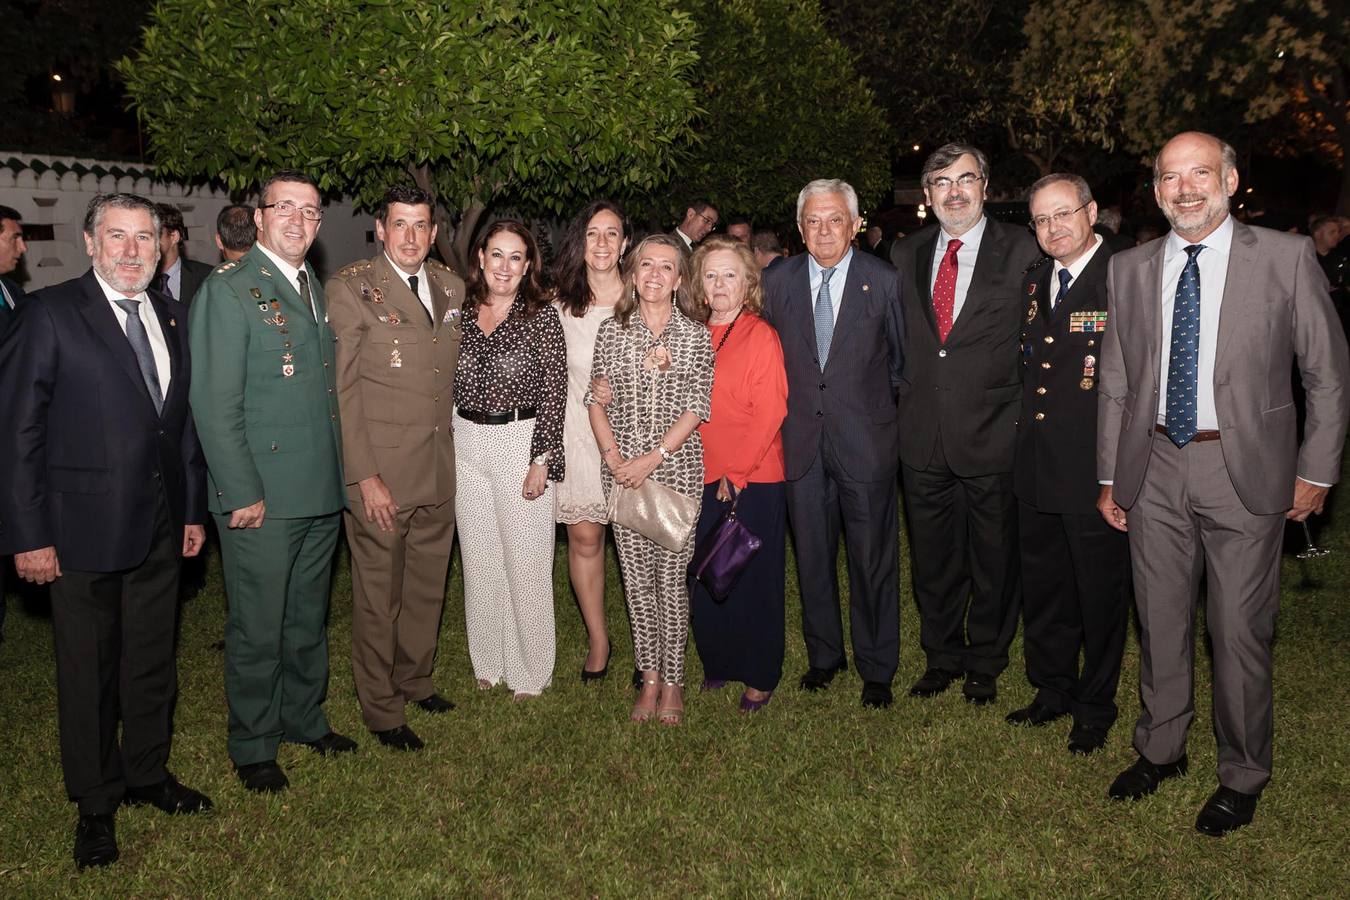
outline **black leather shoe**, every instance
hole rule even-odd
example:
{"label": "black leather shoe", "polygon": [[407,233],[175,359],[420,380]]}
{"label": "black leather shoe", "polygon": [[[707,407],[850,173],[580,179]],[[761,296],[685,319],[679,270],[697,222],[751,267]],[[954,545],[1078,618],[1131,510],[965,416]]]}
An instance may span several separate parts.
{"label": "black leather shoe", "polygon": [[1163,781],[1186,774],[1188,767],[1188,757],[1184,754],[1175,762],[1159,765],[1155,764],[1140,756],[1133,765],[1121,773],[1109,788],[1108,795],[1113,800],[1138,800],[1155,792]]}
{"label": "black leather shoe", "polygon": [[110,814],[89,814],[80,816],[75,831],[73,857],[78,869],[107,866],[119,859],[119,853],[115,837],[114,816]]}
{"label": "black leather shoe", "polygon": [[201,812],[211,809],[213,805],[209,798],[197,791],[183,785],[176,780],[171,773],[160,784],[144,787],[127,787],[122,803],[131,806],[150,804],[168,814],[187,814]]}
{"label": "black leather shoe", "polygon": [[960,673],[934,667],[927,670],[909,689],[909,696],[927,698],[933,697],[943,692],[960,677]]}
{"label": "black leather shoe", "polygon": [[1203,806],[1194,825],[1200,833],[1214,837],[1221,837],[1252,822],[1260,794],[1243,793],[1220,785]]}
{"label": "black leather shoe", "polygon": [[997,696],[996,677],[976,672],[968,672],[966,678],[962,692],[967,701],[976,705],[986,705],[993,702]]}
{"label": "black leather shoe", "polygon": [[[432,713],[443,713],[455,709],[455,704],[435,693],[431,693],[428,697],[415,701],[415,705],[427,712]],[[352,749],[356,749],[354,743]]]}
{"label": "black leather shoe", "polygon": [[861,703],[864,708],[883,709],[888,708],[892,705],[893,697],[890,685],[885,683],[871,682],[865,682],[861,694]]}
{"label": "black leather shoe", "polygon": [[800,687],[804,690],[814,692],[819,691],[827,687],[838,673],[846,669],[846,663],[840,662],[837,666],[826,668],[819,668],[812,666],[804,673],[800,680]]}
{"label": "black leather shoe", "polygon": [[1070,732],[1068,746],[1070,752],[1077,755],[1089,755],[1104,747],[1107,738],[1108,728],[1097,726],[1076,724]]}
{"label": "black leather shoe", "polygon": [[405,724],[392,729],[381,731],[374,731],[373,733],[381,744],[390,748],[403,751],[416,751],[424,748],[424,743],[412,729]]}
{"label": "black leather shoe", "polygon": [[350,739],[333,731],[329,732],[314,741],[302,742],[321,756],[353,752],[357,749],[357,744]]}
{"label": "black leather shoe", "polygon": [[1005,717],[1005,721],[1014,725],[1027,725],[1037,727],[1046,725],[1066,715],[1067,711],[1056,711],[1034,700],[1032,703],[1025,707],[1011,711]]}
{"label": "black leather shoe", "polygon": [[609,648],[604,666],[599,670],[593,671],[586,669],[584,661],[581,671],[580,678],[582,683],[587,683],[602,680],[607,677],[610,661],[612,657],[613,647],[611,642]]}
{"label": "black leather shoe", "polygon": [[289,782],[284,772],[273,759],[262,762],[236,766],[237,773],[245,789],[258,793],[278,793],[287,789]]}

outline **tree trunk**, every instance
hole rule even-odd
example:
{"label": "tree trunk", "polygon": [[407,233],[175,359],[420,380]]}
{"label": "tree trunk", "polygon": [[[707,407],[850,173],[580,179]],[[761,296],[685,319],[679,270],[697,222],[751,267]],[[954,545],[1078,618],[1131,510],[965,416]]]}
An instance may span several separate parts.
{"label": "tree trunk", "polygon": [[463,277],[468,271],[470,246],[478,224],[487,207],[480,201],[475,199],[467,206],[458,210],[458,227],[452,215],[452,210],[437,197],[428,167],[424,164],[419,166],[408,165],[407,170],[417,187],[433,196],[433,218],[437,228],[436,249],[443,262]]}

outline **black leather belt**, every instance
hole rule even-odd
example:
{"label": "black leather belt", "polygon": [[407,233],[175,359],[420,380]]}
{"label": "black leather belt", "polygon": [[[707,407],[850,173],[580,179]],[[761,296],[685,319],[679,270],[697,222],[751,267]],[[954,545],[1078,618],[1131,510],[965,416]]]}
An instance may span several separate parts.
{"label": "black leather belt", "polygon": [[494,425],[508,424],[514,421],[533,419],[536,415],[536,410],[532,407],[523,407],[503,412],[486,412],[458,409],[457,415],[477,424]]}
{"label": "black leather belt", "polygon": [[[1220,432],[1217,430],[1198,430],[1191,440],[1194,442],[1215,441],[1220,440]],[[1155,431],[1160,434],[1168,437],[1168,433],[1165,426],[1160,424],[1155,424]]]}

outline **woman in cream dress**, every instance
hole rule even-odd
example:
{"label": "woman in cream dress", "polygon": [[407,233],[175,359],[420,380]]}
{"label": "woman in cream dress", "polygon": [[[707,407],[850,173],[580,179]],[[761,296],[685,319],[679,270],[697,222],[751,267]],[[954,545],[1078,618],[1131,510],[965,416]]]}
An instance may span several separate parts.
{"label": "woman in cream dress", "polygon": [[584,683],[606,677],[611,650],[605,619],[605,552],[606,500],[601,481],[601,460],[583,400],[590,380],[595,339],[602,322],[611,317],[614,305],[624,290],[619,266],[631,234],[629,223],[617,203],[597,199],[580,212],[567,227],[553,271],[557,306],[567,344],[568,380],[567,408],[563,439],[568,475],[556,488],[554,501],[555,520],[567,526],[569,574],[588,634],[588,653],[580,671]]}

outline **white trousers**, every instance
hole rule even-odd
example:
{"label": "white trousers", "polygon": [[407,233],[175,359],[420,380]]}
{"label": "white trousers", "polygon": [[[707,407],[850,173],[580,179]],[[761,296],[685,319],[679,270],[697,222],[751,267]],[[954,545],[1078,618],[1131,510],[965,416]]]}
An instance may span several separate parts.
{"label": "white trousers", "polygon": [[527,501],[522,495],[534,424],[533,419],[500,425],[479,425],[455,415],[453,419],[456,463],[456,511],[464,573],[465,611],[469,653],[476,677],[495,684],[503,682],[514,692],[538,693],[549,685],[555,660],[555,642],[552,569],[554,552],[553,485],[549,484],[542,496]]}

